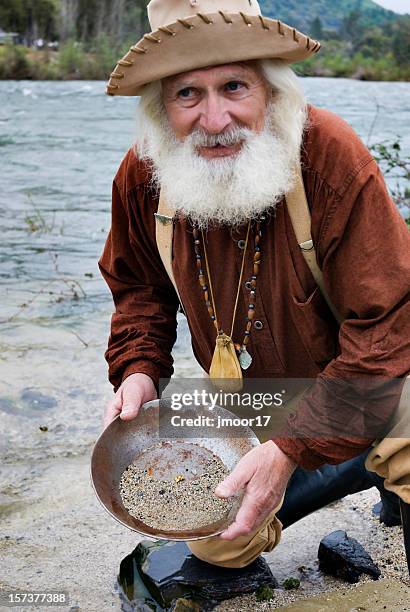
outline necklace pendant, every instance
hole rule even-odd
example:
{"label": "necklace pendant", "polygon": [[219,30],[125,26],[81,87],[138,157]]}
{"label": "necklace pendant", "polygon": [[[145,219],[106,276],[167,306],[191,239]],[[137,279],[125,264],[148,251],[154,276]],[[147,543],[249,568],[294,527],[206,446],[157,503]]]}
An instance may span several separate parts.
{"label": "necklace pendant", "polygon": [[245,347],[244,347],[240,349],[239,360],[240,365],[243,370],[245,370],[249,368],[252,362],[252,356],[250,355]]}

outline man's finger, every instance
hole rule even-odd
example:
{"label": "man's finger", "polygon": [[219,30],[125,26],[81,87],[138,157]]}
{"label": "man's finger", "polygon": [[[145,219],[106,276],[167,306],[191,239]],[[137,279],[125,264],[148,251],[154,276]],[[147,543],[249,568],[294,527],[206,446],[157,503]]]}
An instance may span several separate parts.
{"label": "man's finger", "polygon": [[234,469],[215,489],[215,493],[218,497],[225,498],[231,497],[233,495],[246,485],[254,475],[255,467],[248,462],[244,462],[240,461]]}
{"label": "man's finger", "polygon": [[140,407],[142,402],[142,394],[135,390],[127,390],[126,386],[123,391],[123,402],[121,411],[120,418],[126,420],[131,420],[137,416]]}
{"label": "man's finger", "polygon": [[120,415],[120,418],[124,420],[131,420],[137,416],[139,410],[139,406],[134,403],[130,402],[130,403],[124,405]]}
{"label": "man's finger", "polygon": [[120,391],[118,391],[113,400],[108,404],[104,415],[103,422],[103,429],[105,429],[116,417],[121,411],[122,401],[122,395]]}

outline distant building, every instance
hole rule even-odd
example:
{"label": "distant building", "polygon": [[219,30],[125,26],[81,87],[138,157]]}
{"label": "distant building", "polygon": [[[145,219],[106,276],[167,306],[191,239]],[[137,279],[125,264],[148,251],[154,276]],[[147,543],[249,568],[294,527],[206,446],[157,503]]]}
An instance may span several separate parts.
{"label": "distant building", "polygon": [[18,44],[20,41],[20,35],[19,33],[11,32],[5,32],[1,27],[0,29],[0,45],[9,44]]}

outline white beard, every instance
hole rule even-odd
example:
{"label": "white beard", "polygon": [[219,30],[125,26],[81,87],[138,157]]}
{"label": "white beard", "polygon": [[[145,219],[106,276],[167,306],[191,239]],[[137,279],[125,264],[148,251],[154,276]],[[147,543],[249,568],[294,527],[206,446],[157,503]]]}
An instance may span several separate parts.
{"label": "white beard", "polygon": [[[267,109],[264,129],[258,133],[239,127],[217,136],[208,135],[201,131],[192,132],[183,142],[176,140],[164,116],[161,127],[150,130],[142,148],[143,156],[153,162],[153,177],[169,205],[181,214],[189,218],[201,228],[205,228],[212,224],[223,224],[231,226],[239,226],[251,219],[257,219],[269,208],[274,207],[293,186],[295,178],[295,164],[298,163],[305,115],[302,110],[299,117],[290,117],[286,109],[286,99],[278,97]],[[210,159],[199,156],[197,152],[199,145],[232,144],[243,141],[242,148],[236,156]]]}

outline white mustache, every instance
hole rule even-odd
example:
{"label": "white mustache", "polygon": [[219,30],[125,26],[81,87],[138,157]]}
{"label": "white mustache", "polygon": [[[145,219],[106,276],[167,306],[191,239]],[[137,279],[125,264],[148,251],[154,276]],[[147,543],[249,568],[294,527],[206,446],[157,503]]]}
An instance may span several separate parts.
{"label": "white mustache", "polygon": [[214,147],[218,145],[225,146],[232,146],[248,140],[252,134],[250,130],[238,127],[219,134],[210,134],[202,130],[198,130],[189,135],[187,139],[193,148],[206,147]]}

